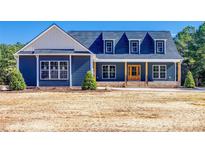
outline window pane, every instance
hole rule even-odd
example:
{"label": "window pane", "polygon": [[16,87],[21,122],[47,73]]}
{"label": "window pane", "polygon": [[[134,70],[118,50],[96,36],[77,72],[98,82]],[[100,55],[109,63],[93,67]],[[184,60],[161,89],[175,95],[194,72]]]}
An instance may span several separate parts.
{"label": "window pane", "polygon": [[164,79],[165,77],[166,79],[166,66],[160,66],[160,78]]}
{"label": "window pane", "polygon": [[46,70],[50,69],[49,68],[49,62],[41,62],[41,69]]}
{"label": "window pane", "polygon": [[60,78],[63,79],[67,79],[68,77],[68,71],[61,71],[60,74]]}
{"label": "window pane", "polygon": [[158,72],[159,71],[158,66],[153,66],[153,70],[154,72]]}
{"label": "window pane", "polygon": [[49,77],[49,71],[41,71],[41,78],[44,79],[48,79]]}
{"label": "window pane", "polygon": [[164,79],[165,77],[165,72],[160,72],[160,78]]}
{"label": "window pane", "polygon": [[103,78],[108,78],[108,66],[103,66]]}
{"label": "window pane", "polygon": [[68,68],[67,64],[69,63],[66,62],[60,62],[60,70],[67,70]]}
{"label": "window pane", "polygon": [[50,71],[51,69],[50,75],[51,79],[58,79],[58,62],[50,62]]}
{"label": "window pane", "polygon": [[157,53],[163,53],[164,51],[164,41],[157,41]]}
{"label": "window pane", "polygon": [[132,67],[132,76],[136,76],[136,67]]}
{"label": "window pane", "polygon": [[51,79],[58,79],[58,71],[51,71]]}
{"label": "window pane", "polygon": [[115,66],[110,66],[110,78],[115,78],[115,74],[116,70]]}
{"label": "window pane", "polygon": [[158,72],[156,73],[155,71],[153,77],[155,78],[159,78],[159,76]]}
{"label": "window pane", "polygon": [[58,70],[58,62],[50,62],[50,69],[53,70]]}

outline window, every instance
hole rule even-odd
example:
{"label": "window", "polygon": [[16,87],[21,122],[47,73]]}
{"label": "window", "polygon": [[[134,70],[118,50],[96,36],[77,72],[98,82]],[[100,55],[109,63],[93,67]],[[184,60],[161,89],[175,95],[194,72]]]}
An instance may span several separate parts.
{"label": "window", "polygon": [[66,62],[60,62],[60,78],[63,79],[67,79],[68,77],[68,63]]}
{"label": "window", "polygon": [[50,62],[50,78],[53,79],[58,79],[58,62]]}
{"label": "window", "polygon": [[116,66],[114,65],[103,65],[102,68],[102,78],[105,79],[115,79],[116,77]]}
{"label": "window", "polygon": [[134,53],[139,53],[139,41],[137,40],[133,40],[131,41],[130,42],[130,49],[131,53],[136,54]]}
{"label": "window", "polygon": [[161,54],[163,54],[165,50],[165,45],[164,41],[159,40],[157,41],[156,42],[156,53]]}
{"label": "window", "polygon": [[105,40],[105,53],[113,53],[113,41],[111,40]]}
{"label": "window", "polygon": [[41,62],[41,79],[49,79],[49,62]]}
{"label": "window", "polygon": [[167,70],[166,65],[153,65],[153,79],[166,79]]}
{"label": "window", "polygon": [[41,67],[40,74],[41,80],[64,80],[68,79],[68,62],[66,61],[41,61],[41,65],[40,69]]}

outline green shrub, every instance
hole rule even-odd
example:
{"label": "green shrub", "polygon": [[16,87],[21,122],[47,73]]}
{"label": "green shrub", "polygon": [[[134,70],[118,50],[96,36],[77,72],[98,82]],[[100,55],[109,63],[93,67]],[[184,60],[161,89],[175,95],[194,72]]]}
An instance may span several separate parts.
{"label": "green shrub", "polygon": [[9,88],[12,90],[24,90],[26,87],[26,85],[22,76],[19,70],[15,69],[13,69],[9,75]]}
{"label": "green shrub", "polygon": [[195,81],[194,81],[192,73],[189,71],[188,70],[186,77],[184,85],[186,88],[195,88]]}
{"label": "green shrub", "polygon": [[96,90],[97,86],[97,85],[96,81],[91,72],[92,71],[88,71],[86,74],[86,75],[81,87],[83,91],[84,90]]}

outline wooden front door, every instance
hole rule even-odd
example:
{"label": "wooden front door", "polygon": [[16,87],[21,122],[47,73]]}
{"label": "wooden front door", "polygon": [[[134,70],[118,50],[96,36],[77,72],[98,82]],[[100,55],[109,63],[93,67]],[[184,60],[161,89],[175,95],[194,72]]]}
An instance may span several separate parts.
{"label": "wooden front door", "polygon": [[139,81],[140,81],[141,71],[141,65],[128,65],[128,80]]}

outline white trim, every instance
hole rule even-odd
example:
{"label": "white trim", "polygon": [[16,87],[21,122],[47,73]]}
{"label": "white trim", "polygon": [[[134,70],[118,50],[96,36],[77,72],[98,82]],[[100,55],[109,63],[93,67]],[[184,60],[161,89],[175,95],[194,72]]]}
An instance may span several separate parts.
{"label": "white trim", "polygon": [[91,55],[90,57],[90,69],[93,76],[93,59]]}
{"label": "white trim", "polygon": [[69,84],[71,88],[72,86],[72,55],[69,55],[69,68],[70,80],[69,79],[70,82]]}
{"label": "white trim", "polygon": [[36,86],[39,87],[39,57],[40,56],[36,55]]}
{"label": "white trim", "polygon": [[51,26],[47,29],[41,33],[39,34],[41,35],[39,35],[27,44],[21,49],[14,54],[17,54],[21,51],[28,47],[28,46],[36,41],[41,37],[46,34],[49,30],[53,28],[57,28],[59,30],[66,36],[73,40],[74,42],[78,43],[81,47],[85,49],[85,51],[87,51],[91,53],[92,55],[93,53],[79,42],[67,33],[61,29],[61,28],[54,24],[54,25]]}
{"label": "white trim", "polygon": [[174,63],[175,65],[175,81],[177,81],[176,73],[177,67],[176,62]]}
{"label": "white trim", "polygon": [[[43,60],[41,61],[40,62],[40,80],[50,80],[48,81],[52,80],[50,81],[55,80],[68,80],[69,79],[68,76],[69,75],[68,72],[68,67],[66,71],[67,71],[67,78],[60,78],[60,70],[61,72],[60,67],[60,62],[66,62],[68,66],[68,61],[66,60]],[[49,78],[45,78],[43,79],[41,75],[42,73],[42,69],[41,68],[42,62],[49,62],[49,70],[48,68],[49,74]],[[50,65],[51,67],[51,62],[57,62],[58,64],[58,78],[51,78],[51,72]]]}
{"label": "white trim", "polygon": [[183,60],[181,59],[100,59],[97,58],[96,57],[95,62],[180,62]]}
{"label": "white trim", "polygon": [[[167,78],[167,65],[161,65],[156,64],[152,65],[152,79],[161,80],[166,80]],[[161,66],[165,66],[165,78],[161,78],[160,75],[161,72],[160,69]],[[154,66],[157,66],[158,68],[158,75],[159,77],[158,78],[154,78]]]}
{"label": "white trim", "polygon": [[[82,56],[89,56],[92,54],[61,54],[55,53],[57,54],[18,54],[18,55],[27,56],[27,55],[32,56],[38,55],[47,56],[53,56],[51,55],[60,56],[65,56],[69,55]],[[17,56],[16,54],[13,55]]]}
{"label": "white trim", "polygon": [[[101,73],[102,79],[116,79],[116,74],[117,70],[116,67],[117,69],[116,65],[109,64],[107,65],[102,65],[101,68]],[[114,66],[115,68],[115,78],[110,78],[110,66]],[[103,66],[108,66],[108,78],[104,78],[103,75]]]}

